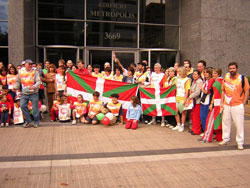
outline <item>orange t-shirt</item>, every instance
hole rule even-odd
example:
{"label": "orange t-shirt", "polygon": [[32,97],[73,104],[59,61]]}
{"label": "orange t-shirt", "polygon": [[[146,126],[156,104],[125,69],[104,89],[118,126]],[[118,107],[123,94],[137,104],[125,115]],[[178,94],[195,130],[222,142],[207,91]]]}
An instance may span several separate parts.
{"label": "orange t-shirt", "polygon": [[[243,103],[245,94],[244,93],[241,95],[243,89],[242,88],[242,79],[240,74],[237,74],[234,79],[231,78],[229,73],[227,73],[225,77],[224,81],[222,85],[222,89],[225,93],[224,104],[231,106],[235,106],[239,105]],[[244,76],[245,82],[244,91],[245,91],[249,90],[249,86],[248,79],[245,77]]]}

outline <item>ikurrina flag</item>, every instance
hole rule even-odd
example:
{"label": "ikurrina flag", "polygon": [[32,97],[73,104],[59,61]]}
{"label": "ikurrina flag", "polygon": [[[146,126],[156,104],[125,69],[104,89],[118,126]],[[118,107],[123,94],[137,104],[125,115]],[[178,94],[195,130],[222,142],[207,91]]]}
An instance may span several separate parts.
{"label": "ikurrina flag", "polygon": [[176,101],[175,95],[176,93],[176,86],[170,86],[166,88],[139,88],[140,92],[142,108],[143,112],[144,115],[153,116],[164,116],[175,115],[177,114]]}
{"label": "ikurrina flag", "polygon": [[221,89],[223,80],[224,79],[220,77],[216,79],[212,87],[213,88],[214,102],[214,130],[221,129],[222,129],[222,114],[220,109],[221,101],[221,91],[222,93]]}
{"label": "ikurrina flag", "polygon": [[135,96],[137,92],[138,88],[138,84],[129,84],[122,82],[107,80],[100,78],[93,77],[89,75],[80,75],[76,74],[71,71],[68,71],[67,76],[67,94],[70,96],[71,100],[75,101],[77,96],[77,95],[81,94],[83,97],[85,101],[89,101],[93,99],[92,93],[93,94],[97,90],[100,94],[100,98],[104,103],[105,104],[111,100],[110,96],[113,94],[118,94],[119,96],[119,101],[122,105],[122,108],[126,111],[130,103],[130,97]]}

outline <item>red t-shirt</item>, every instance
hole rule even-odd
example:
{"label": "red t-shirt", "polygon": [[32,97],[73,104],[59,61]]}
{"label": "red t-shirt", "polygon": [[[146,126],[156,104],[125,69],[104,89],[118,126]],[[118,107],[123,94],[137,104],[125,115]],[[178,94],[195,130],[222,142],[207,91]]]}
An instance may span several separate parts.
{"label": "red t-shirt", "polygon": [[[11,104],[7,101],[5,102],[0,102],[0,108],[5,107],[9,108],[8,109],[8,111],[10,107],[11,109]],[[2,111],[2,110],[1,109],[1,111]]]}
{"label": "red t-shirt", "polygon": [[89,73],[88,69],[84,68],[85,69],[77,69],[73,72],[76,74],[83,75],[89,75]]}

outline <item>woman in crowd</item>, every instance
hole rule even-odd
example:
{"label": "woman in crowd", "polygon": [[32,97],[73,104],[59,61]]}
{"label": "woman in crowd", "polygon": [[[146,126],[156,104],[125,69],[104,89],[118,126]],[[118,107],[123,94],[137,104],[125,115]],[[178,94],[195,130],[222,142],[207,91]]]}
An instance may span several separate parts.
{"label": "woman in crowd", "polygon": [[190,132],[193,135],[200,135],[201,133],[201,128],[200,111],[200,105],[201,107],[200,100],[201,86],[203,83],[201,79],[201,74],[198,70],[194,70],[193,73],[193,81],[191,85],[190,92],[190,94],[188,98],[188,101],[192,101],[194,105],[194,106],[191,112],[191,116],[192,128]]}
{"label": "woman in crowd", "polygon": [[[212,79],[212,68],[206,68],[204,72],[204,75],[205,81],[201,87],[201,102],[200,117],[202,125],[203,133],[206,129],[206,122],[209,111],[209,107],[211,100],[211,89],[214,82],[214,79]],[[203,135],[204,134],[200,135],[203,136]]]}
{"label": "woman in crowd", "polygon": [[55,91],[56,93],[55,85],[56,69],[55,65],[54,64],[50,64],[48,69],[48,73],[46,75],[45,73],[46,84],[47,82],[46,87],[46,89],[48,101],[49,112],[50,112],[53,105],[53,101],[55,100]]}
{"label": "woman in crowd", "polygon": [[16,96],[16,91],[14,89],[16,82],[17,75],[17,71],[15,67],[14,66],[10,66],[7,76],[7,81],[9,92],[9,93],[12,97],[14,101]]}
{"label": "woman in crowd", "polygon": [[[186,115],[185,104],[186,104],[190,88],[191,83],[191,79],[187,77],[187,73],[185,67],[179,67],[177,73],[179,76],[177,80],[176,87],[177,87],[176,92],[176,97],[177,111],[177,115],[175,116],[177,124],[177,126],[171,129],[174,130],[178,130],[178,132],[183,132],[186,119]],[[180,117],[179,113],[181,113],[181,119]]]}
{"label": "woman in crowd", "polygon": [[108,80],[112,80],[113,78],[113,73],[111,73],[111,68],[110,67],[106,67],[104,70],[103,78]]}
{"label": "woman in crowd", "polygon": [[203,136],[199,141],[204,142],[212,142],[213,131],[214,132],[216,133],[215,139],[219,142],[222,141],[222,131],[221,113],[220,109],[221,101],[221,88],[223,80],[222,76],[221,78],[222,70],[219,68],[217,68],[213,70],[213,78],[215,81],[212,86],[213,95],[212,98],[211,103],[209,107],[210,112],[207,118],[206,124],[206,128],[205,132]]}

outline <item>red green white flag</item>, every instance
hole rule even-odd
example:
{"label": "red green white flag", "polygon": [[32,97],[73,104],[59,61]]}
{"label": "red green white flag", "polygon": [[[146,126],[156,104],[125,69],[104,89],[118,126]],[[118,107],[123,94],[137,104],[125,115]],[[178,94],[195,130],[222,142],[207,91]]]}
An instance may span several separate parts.
{"label": "red green white flag", "polygon": [[111,101],[110,95],[115,94],[119,94],[119,100],[118,100],[122,105],[123,109],[127,109],[130,103],[130,97],[135,96],[137,92],[138,88],[138,84],[130,84],[122,82],[107,80],[100,78],[93,77],[89,75],[78,75],[74,73],[72,72],[74,71],[68,71],[67,76],[67,93],[71,98],[72,101],[76,100],[77,95],[82,94],[83,97],[85,101],[89,101],[92,100],[92,94],[97,90],[100,94],[100,100],[101,100],[105,103]]}
{"label": "red green white flag", "polygon": [[176,101],[176,96],[175,98],[176,92],[176,86],[174,85],[175,86],[170,86],[166,88],[139,88],[140,92],[142,107],[143,113],[144,115],[153,116],[164,116],[175,115],[177,114]]}

